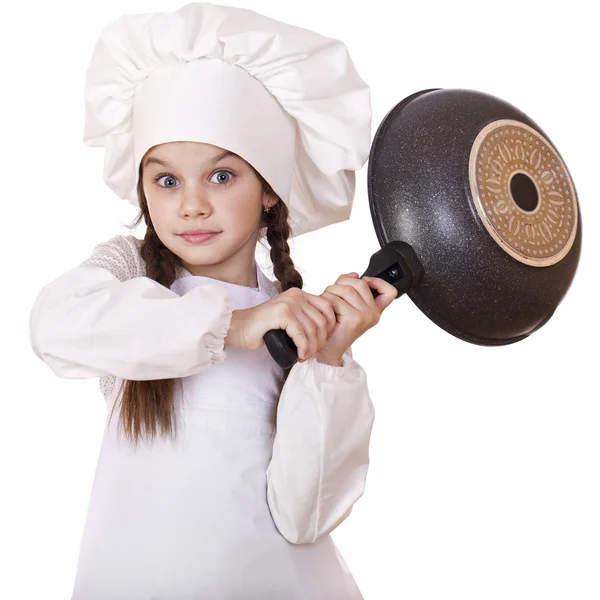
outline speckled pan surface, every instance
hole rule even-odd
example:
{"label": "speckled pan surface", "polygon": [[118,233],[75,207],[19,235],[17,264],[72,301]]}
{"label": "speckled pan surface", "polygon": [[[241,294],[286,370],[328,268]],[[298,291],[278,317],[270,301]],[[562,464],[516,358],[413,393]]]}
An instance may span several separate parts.
{"label": "speckled pan surface", "polygon": [[[459,89],[423,90],[405,98],[386,115],[374,137],[368,165],[368,192],[372,218],[380,246],[395,240],[410,243],[424,267],[424,276],[419,286],[407,292],[411,300],[438,326],[466,342],[490,346],[508,344],[525,338],[548,321],[568,291],[576,271],[581,249],[581,214],[573,181],[559,152],[545,132],[523,112],[499,98],[478,91]],[[521,209],[508,191],[516,173],[537,194],[536,209]],[[491,147],[495,136],[498,148]]]}

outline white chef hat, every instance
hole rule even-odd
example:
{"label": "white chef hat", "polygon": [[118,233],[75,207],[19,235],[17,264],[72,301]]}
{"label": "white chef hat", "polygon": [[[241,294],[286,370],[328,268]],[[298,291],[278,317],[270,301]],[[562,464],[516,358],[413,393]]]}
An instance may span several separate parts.
{"label": "white chef hat", "polygon": [[267,181],[290,210],[291,238],[350,218],[355,188],[355,173],[368,159],[371,133],[370,89],[358,74],[343,43],[302,28],[283,23],[246,9],[196,2],[171,12],[124,15],[103,29],[96,44],[86,75],[84,144],[105,147],[104,181],[118,196],[138,207],[137,180],[141,158],[154,145],[174,141],[196,141],[215,145],[234,152],[251,164]]}

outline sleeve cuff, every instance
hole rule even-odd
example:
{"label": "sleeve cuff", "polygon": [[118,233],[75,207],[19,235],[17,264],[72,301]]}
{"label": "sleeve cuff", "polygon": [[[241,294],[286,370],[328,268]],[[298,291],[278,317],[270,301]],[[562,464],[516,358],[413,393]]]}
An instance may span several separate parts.
{"label": "sleeve cuff", "polygon": [[231,326],[232,318],[232,313],[234,309],[234,304],[233,299],[226,287],[216,284],[215,287],[223,291],[222,295],[224,303],[220,314],[211,331],[212,335],[207,336],[205,343],[210,358],[213,363],[224,361],[227,355],[227,350],[225,346],[225,339]]}
{"label": "sleeve cuff", "polygon": [[340,366],[319,362],[314,356],[301,363],[296,363],[300,368],[304,367],[311,370],[319,377],[326,380],[335,380],[341,378],[354,371],[356,366],[358,365],[351,355],[350,347],[342,356],[341,361],[343,365]]}

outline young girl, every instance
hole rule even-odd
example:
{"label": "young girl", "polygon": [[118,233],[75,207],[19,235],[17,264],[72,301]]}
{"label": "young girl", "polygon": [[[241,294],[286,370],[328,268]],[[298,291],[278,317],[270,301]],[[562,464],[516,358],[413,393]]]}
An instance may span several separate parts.
{"label": "young girl", "polygon": [[[352,359],[351,343],[376,323],[397,292],[383,279],[359,279],[357,273],[344,274],[320,296],[307,293],[289,255],[288,238],[349,218],[354,192],[354,173],[369,156],[370,106],[368,91],[340,42],[236,8],[194,2],[175,12],[124,16],[102,31],[86,77],[86,144],[105,147],[105,181],[118,195],[138,206],[147,228],[143,240],[121,234],[96,246],[88,259],[42,288],[31,311],[31,341],[34,352],[61,378],[98,378],[109,409],[81,546],[72,600],[343,600],[363,598],[329,534],[347,517],[365,489],[373,411],[364,370]],[[271,329],[284,329],[299,348],[299,362],[284,374],[269,354],[262,337]],[[254,254],[265,229],[277,283],[272,282],[257,265]],[[369,285],[381,294],[374,300]]]}

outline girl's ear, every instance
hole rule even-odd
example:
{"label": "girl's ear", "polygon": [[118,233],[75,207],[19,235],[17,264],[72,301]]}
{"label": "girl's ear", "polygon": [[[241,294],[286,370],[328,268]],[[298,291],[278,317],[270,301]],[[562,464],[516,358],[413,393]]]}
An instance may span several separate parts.
{"label": "girl's ear", "polygon": [[268,188],[264,186],[263,189],[263,200],[267,200],[267,207],[271,207],[279,201],[279,197],[275,194],[273,190]]}

